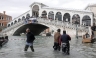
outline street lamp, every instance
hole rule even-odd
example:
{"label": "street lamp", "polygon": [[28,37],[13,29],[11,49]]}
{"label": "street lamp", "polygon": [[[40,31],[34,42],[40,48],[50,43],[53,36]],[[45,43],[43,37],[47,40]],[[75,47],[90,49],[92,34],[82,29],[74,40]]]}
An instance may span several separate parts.
{"label": "street lamp", "polygon": [[76,37],[78,40],[78,27],[77,29],[78,24],[77,20],[75,21],[76,27]]}
{"label": "street lamp", "polygon": [[76,37],[78,40],[78,27],[77,29],[78,25],[78,17],[79,16],[75,15],[76,21],[75,19],[76,29]]}

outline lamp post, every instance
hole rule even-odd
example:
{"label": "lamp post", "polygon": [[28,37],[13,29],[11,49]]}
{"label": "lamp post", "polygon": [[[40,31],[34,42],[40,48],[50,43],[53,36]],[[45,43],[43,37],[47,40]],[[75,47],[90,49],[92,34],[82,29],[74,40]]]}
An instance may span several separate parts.
{"label": "lamp post", "polygon": [[78,24],[77,20],[75,21],[76,27],[76,37],[78,40],[78,26],[77,22]]}
{"label": "lamp post", "polygon": [[76,27],[76,37],[78,40],[78,17],[79,16],[75,15],[76,19],[75,21]]}

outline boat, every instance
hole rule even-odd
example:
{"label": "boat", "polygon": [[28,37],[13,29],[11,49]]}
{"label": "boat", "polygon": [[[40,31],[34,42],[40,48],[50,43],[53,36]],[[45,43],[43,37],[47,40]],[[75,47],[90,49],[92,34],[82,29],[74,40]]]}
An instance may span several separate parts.
{"label": "boat", "polygon": [[86,33],[85,35],[83,35],[82,43],[94,43],[96,40],[96,31],[93,31],[93,34],[95,35],[89,35],[89,37],[86,37]]}
{"label": "boat", "polygon": [[20,33],[20,36],[26,36],[26,34],[24,33]]}
{"label": "boat", "polygon": [[0,47],[1,47],[7,43],[8,41],[8,39],[4,39],[4,37],[0,37]]}
{"label": "boat", "polygon": [[83,35],[82,43],[91,43],[92,42],[92,38],[91,37],[87,38],[85,37],[87,36]]}

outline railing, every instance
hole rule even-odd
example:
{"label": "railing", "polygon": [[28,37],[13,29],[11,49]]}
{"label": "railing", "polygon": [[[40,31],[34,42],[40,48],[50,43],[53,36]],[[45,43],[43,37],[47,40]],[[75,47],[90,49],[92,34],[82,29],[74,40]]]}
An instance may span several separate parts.
{"label": "railing", "polygon": [[[57,26],[66,27],[64,28],[69,28],[76,29],[76,24],[72,24],[67,22],[58,21],[52,20],[54,21],[50,21],[49,19],[38,18],[38,20],[37,18],[38,22],[42,23],[49,24]],[[88,28],[84,27],[86,26],[78,25],[78,30],[88,31]]]}
{"label": "railing", "polygon": [[19,21],[21,22],[18,22],[11,26],[6,28],[3,30],[2,29],[2,33],[5,32],[9,31],[14,28],[24,24],[24,21]]}
{"label": "railing", "polygon": [[[59,26],[64,28],[68,28],[75,29],[76,31],[76,26],[77,25],[66,22],[59,21],[46,19],[42,18],[37,18],[38,23],[43,23],[52,25]],[[24,24],[29,23],[24,20],[22,21],[21,21],[11,26],[6,28],[7,29],[2,30],[2,33],[5,32],[9,31],[14,28]],[[88,27],[87,29],[86,27],[82,25],[78,25],[78,30],[88,31]]]}

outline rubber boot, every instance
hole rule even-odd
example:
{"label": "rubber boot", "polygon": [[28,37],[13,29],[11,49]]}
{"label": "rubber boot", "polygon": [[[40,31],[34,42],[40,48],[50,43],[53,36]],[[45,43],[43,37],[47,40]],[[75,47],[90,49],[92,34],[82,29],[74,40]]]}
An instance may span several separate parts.
{"label": "rubber boot", "polygon": [[29,46],[30,45],[26,45],[24,49],[24,51],[27,51]]}
{"label": "rubber boot", "polygon": [[34,50],[33,46],[30,46],[32,52],[34,52]]}

